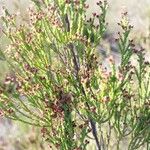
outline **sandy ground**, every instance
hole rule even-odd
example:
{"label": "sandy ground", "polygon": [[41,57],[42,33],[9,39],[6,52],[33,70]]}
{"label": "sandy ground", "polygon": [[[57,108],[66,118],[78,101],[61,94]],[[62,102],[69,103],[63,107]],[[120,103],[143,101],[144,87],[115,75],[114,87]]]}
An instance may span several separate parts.
{"label": "sandy ground", "polygon": [[[122,12],[127,11],[128,11],[131,22],[134,26],[135,33],[137,31],[147,32],[148,28],[150,24],[150,0],[108,0],[109,6],[109,11],[107,16],[107,20],[109,24],[109,29],[110,31],[114,31],[116,28],[117,23],[115,22],[119,22],[120,17]],[[28,11],[26,9],[30,4],[30,0],[1,0],[0,2],[0,6],[1,8],[4,4],[12,13],[14,10],[21,11],[22,13],[22,17],[26,17],[23,15],[27,14],[24,12]],[[96,6],[96,2],[100,1],[98,0],[87,0],[88,5],[89,3],[90,8],[88,13],[89,15],[93,12],[98,12],[98,7]],[[1,10],[0,13],[1,15]]]}
{"label": "sandy ground", "polygon": [[[134,31],[137,32],[137,31],[144,32],[144,33],[147,32],[148,28],[150,24],[150,0],[115,0],[108,0],[109,6],[109,11],[107,15],[107,20],[109,24],[109,30],[114,31],[116,31],[117,26],[117,22],[119,22],[121,15],[122,12],[127,11],[129,15],[130,20],[132,25],[134,25]],[[98,11],[98,8],[95,3],[96,2],[99,0],[87,0],[90,6],[90,9],[89,14],[95,11]]]}

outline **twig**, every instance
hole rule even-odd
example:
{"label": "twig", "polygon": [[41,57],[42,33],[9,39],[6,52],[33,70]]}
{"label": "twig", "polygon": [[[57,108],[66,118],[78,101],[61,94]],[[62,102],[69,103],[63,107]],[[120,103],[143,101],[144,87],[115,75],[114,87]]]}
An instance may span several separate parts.
{"label": "twig", "polygon": [[[82,92],[86,98],[86,94],[81,82],[80,81],[78,74],[79,70],[79,65],[78,65],[76,56],[74,51],[74,47],[73,44],[70,44],[69,46],[72,53],[74,66],[76,71],[76,77],[77,79]],[[101,147],[98,139],[96,127],[96,124],[90,117],[89,120],[92,130],[92,133],[94,137],[97,147],[98,150],[101,150]],[[86,105],[89,110],[90,110],[90,107],[86,101]]]}
{"label": "twig", "polygon": [[[79,62],[76,60],[79,60],[76,55],[75,52],[74,46],[71,42],[69,45],[69,49],[70,48],[73,58],[74,67],[76,72],[75,74],[76,78],[78,81],[80,87],[82,91],[82,92],[86,98],[86,94],[85,92],[84,87],[83,87],[78,75],[79,69],[80,69],[79,66]],[[89,120],[92,130],[92,133],[95,139],[97,147],[98,150],[101,150],[101,147],[98,139],[96,127],[96,124],[90,117]],[[67,30],[69,33],[70,29],[70,25],[68,15],[66,15],[65,18],[66,24],[67,26]],[[86,101],[86,105],[89,110],[90,110],[90,107]]]}

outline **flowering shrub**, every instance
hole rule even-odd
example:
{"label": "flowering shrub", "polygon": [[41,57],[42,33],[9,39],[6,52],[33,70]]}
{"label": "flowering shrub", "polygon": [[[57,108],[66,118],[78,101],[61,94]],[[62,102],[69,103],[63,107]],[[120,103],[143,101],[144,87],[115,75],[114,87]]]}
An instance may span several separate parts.
{"label": "flowering shrub", "polygon": [[[89,148],[91,144],[99,150],[112,149],[113,141],[117,150],[122,149],[120,146],[122,141],[127,137],[129,138],[128,149],[133,150],[143,146],[149,149],[150,137],[150,68],[150,64],[144,58],[145,52],[143,48],[137,48],[129,37],[132,27],[128,21],[126,12],[124,13],[121,22],[117,24],[121,27],[121,32],[119,32],[117,42],[121,57],[121,62],[118,67],[114,59],[110,57],[109,62],[109,69],[102,66],[102,63],[96,54],[97,49],[106,30],[107,25],[105,19],[108,6],[106,1],[101,1],[97,2],[99,9],[99,14],[93,12],[93,16],[89,19],[86,18],[86,11],[88,7],[85,0],[65,0],[44,0],[40,2],[35,1],[35,8],[29,8],[29,18],[28,22],[22,25],[18,25],[17,20],[17,15],[12,15],[5,9],[6,16],[2,18],[5,24],[5,35],[10,39],[11,43],[6,51],[6,58],[10,66],[13,73],[8,75],[1,86],[0,93],[0,105],[1,111],[6,117],[26,123],[41,128],[41,132],[46,141],[49,142],[50,149],[73,150],[84,150]],[[138,61],[134,66],[131,62],[133,56]]]}

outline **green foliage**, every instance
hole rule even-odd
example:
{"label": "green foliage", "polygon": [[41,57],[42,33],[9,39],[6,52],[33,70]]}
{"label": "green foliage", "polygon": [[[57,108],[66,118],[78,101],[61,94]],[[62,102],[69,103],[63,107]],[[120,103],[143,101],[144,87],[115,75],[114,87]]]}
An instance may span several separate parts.
{"label": "green foliage", "polygon": [[[16,15],[12,15],[6,10],[6,15],[3,19],[6,29],[5,34],[12,41],[7,52],[8,62],[15,74],[6,76],[5,83],[1,85],[0,107],[6,117],[26,123],[35,126],[41,127],[41,131],[46,141],[51,145],[51,149],[70,150],[83,150],[87,149],[93,139],[98,150],[105,149],[111,149],[111,144],[114,139],[112,132],[116,134],[115,140],[116,149],[120,150],[120,144],[125,137],[129,137],[128,149],[132,150],[140,147],[146,145],[148,150],[150,141],[150,86],[149,82],[150,75],[149,62],[145,62],[143,49],[135,49],[135,46],[129,36],[132,28],[127,19],[126,12],[123,16],[119,24],[122,30],[119,34],[117,41],[121,57],[121,62],[118,68],[113,57],[109,59],[110,63],[109,65],[110,69],[104,68],[95,52],[106,30],[106,24],[105,20],[107,9],[107,2],[98,2],[99,10],[99,14],[94,13],[91,19],[87,20],[86,15],[86,11],[88,7],[85,0],[79,1],[65,0],[43,0],[40,4],[34,0],[36,7],[29,9],[29,21],[25,24],[20,26],[16,25]],[[137,56],[137,64],[135,67],[131,62],[131,56]],[[13,59],[13,62],[9,63],[9,58]]]}

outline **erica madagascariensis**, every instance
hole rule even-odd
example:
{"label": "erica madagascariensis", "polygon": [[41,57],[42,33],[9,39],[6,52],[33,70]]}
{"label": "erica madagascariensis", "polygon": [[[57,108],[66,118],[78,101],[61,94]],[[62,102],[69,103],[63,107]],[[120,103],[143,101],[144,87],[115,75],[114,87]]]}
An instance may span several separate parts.
{"label": "erica madagascariensis", "polygon": [[[117,150],[121,150],[123,141],[128,138],[126,146],[131,150],[142,147],[149,149],[150,137],[150,86],[149,82],[150,76],[150,64],[144,59],[145,52],[143,48],[137,49],[132,39],[130,39],[130,33],[133,27],[129,23],[127,17],[127,13],[124,13],[121,22],[118,23],[119,27],[118,39],[116,39],[121,58],[121,62],[118,66],[112,56],[109,59],[109,69],[102,66],[102,62],[96,54],[97,48],[100,44],[107,27],[106,19],[105,19],[108,6],[107,1],[102,1],[96,2],[100,12],[94,12],[89,20],[86,16],[88,6],[85,0],[42,0],[40,1],[32,0],[35,4],[33,8],[29,8],[29,18],[26,23],[19,25],[17,22],[18,16],[10,13],[5,9],[5,16],[2,17],[4,24],[4,33],[10,40],[10,44],[7,50],[5,51],[7,60],[13,75],[8,74],[3,84],[1,84],[0,95],[0,105],[3,115],[11,119],[16,120],[35,126],[40,127],[43,138],[48,142],[52,150],[87,150],[91,148],[101,150],[112,150],[113,144]],[[132,56],[137,60],[137,65],[132,65]]]}

